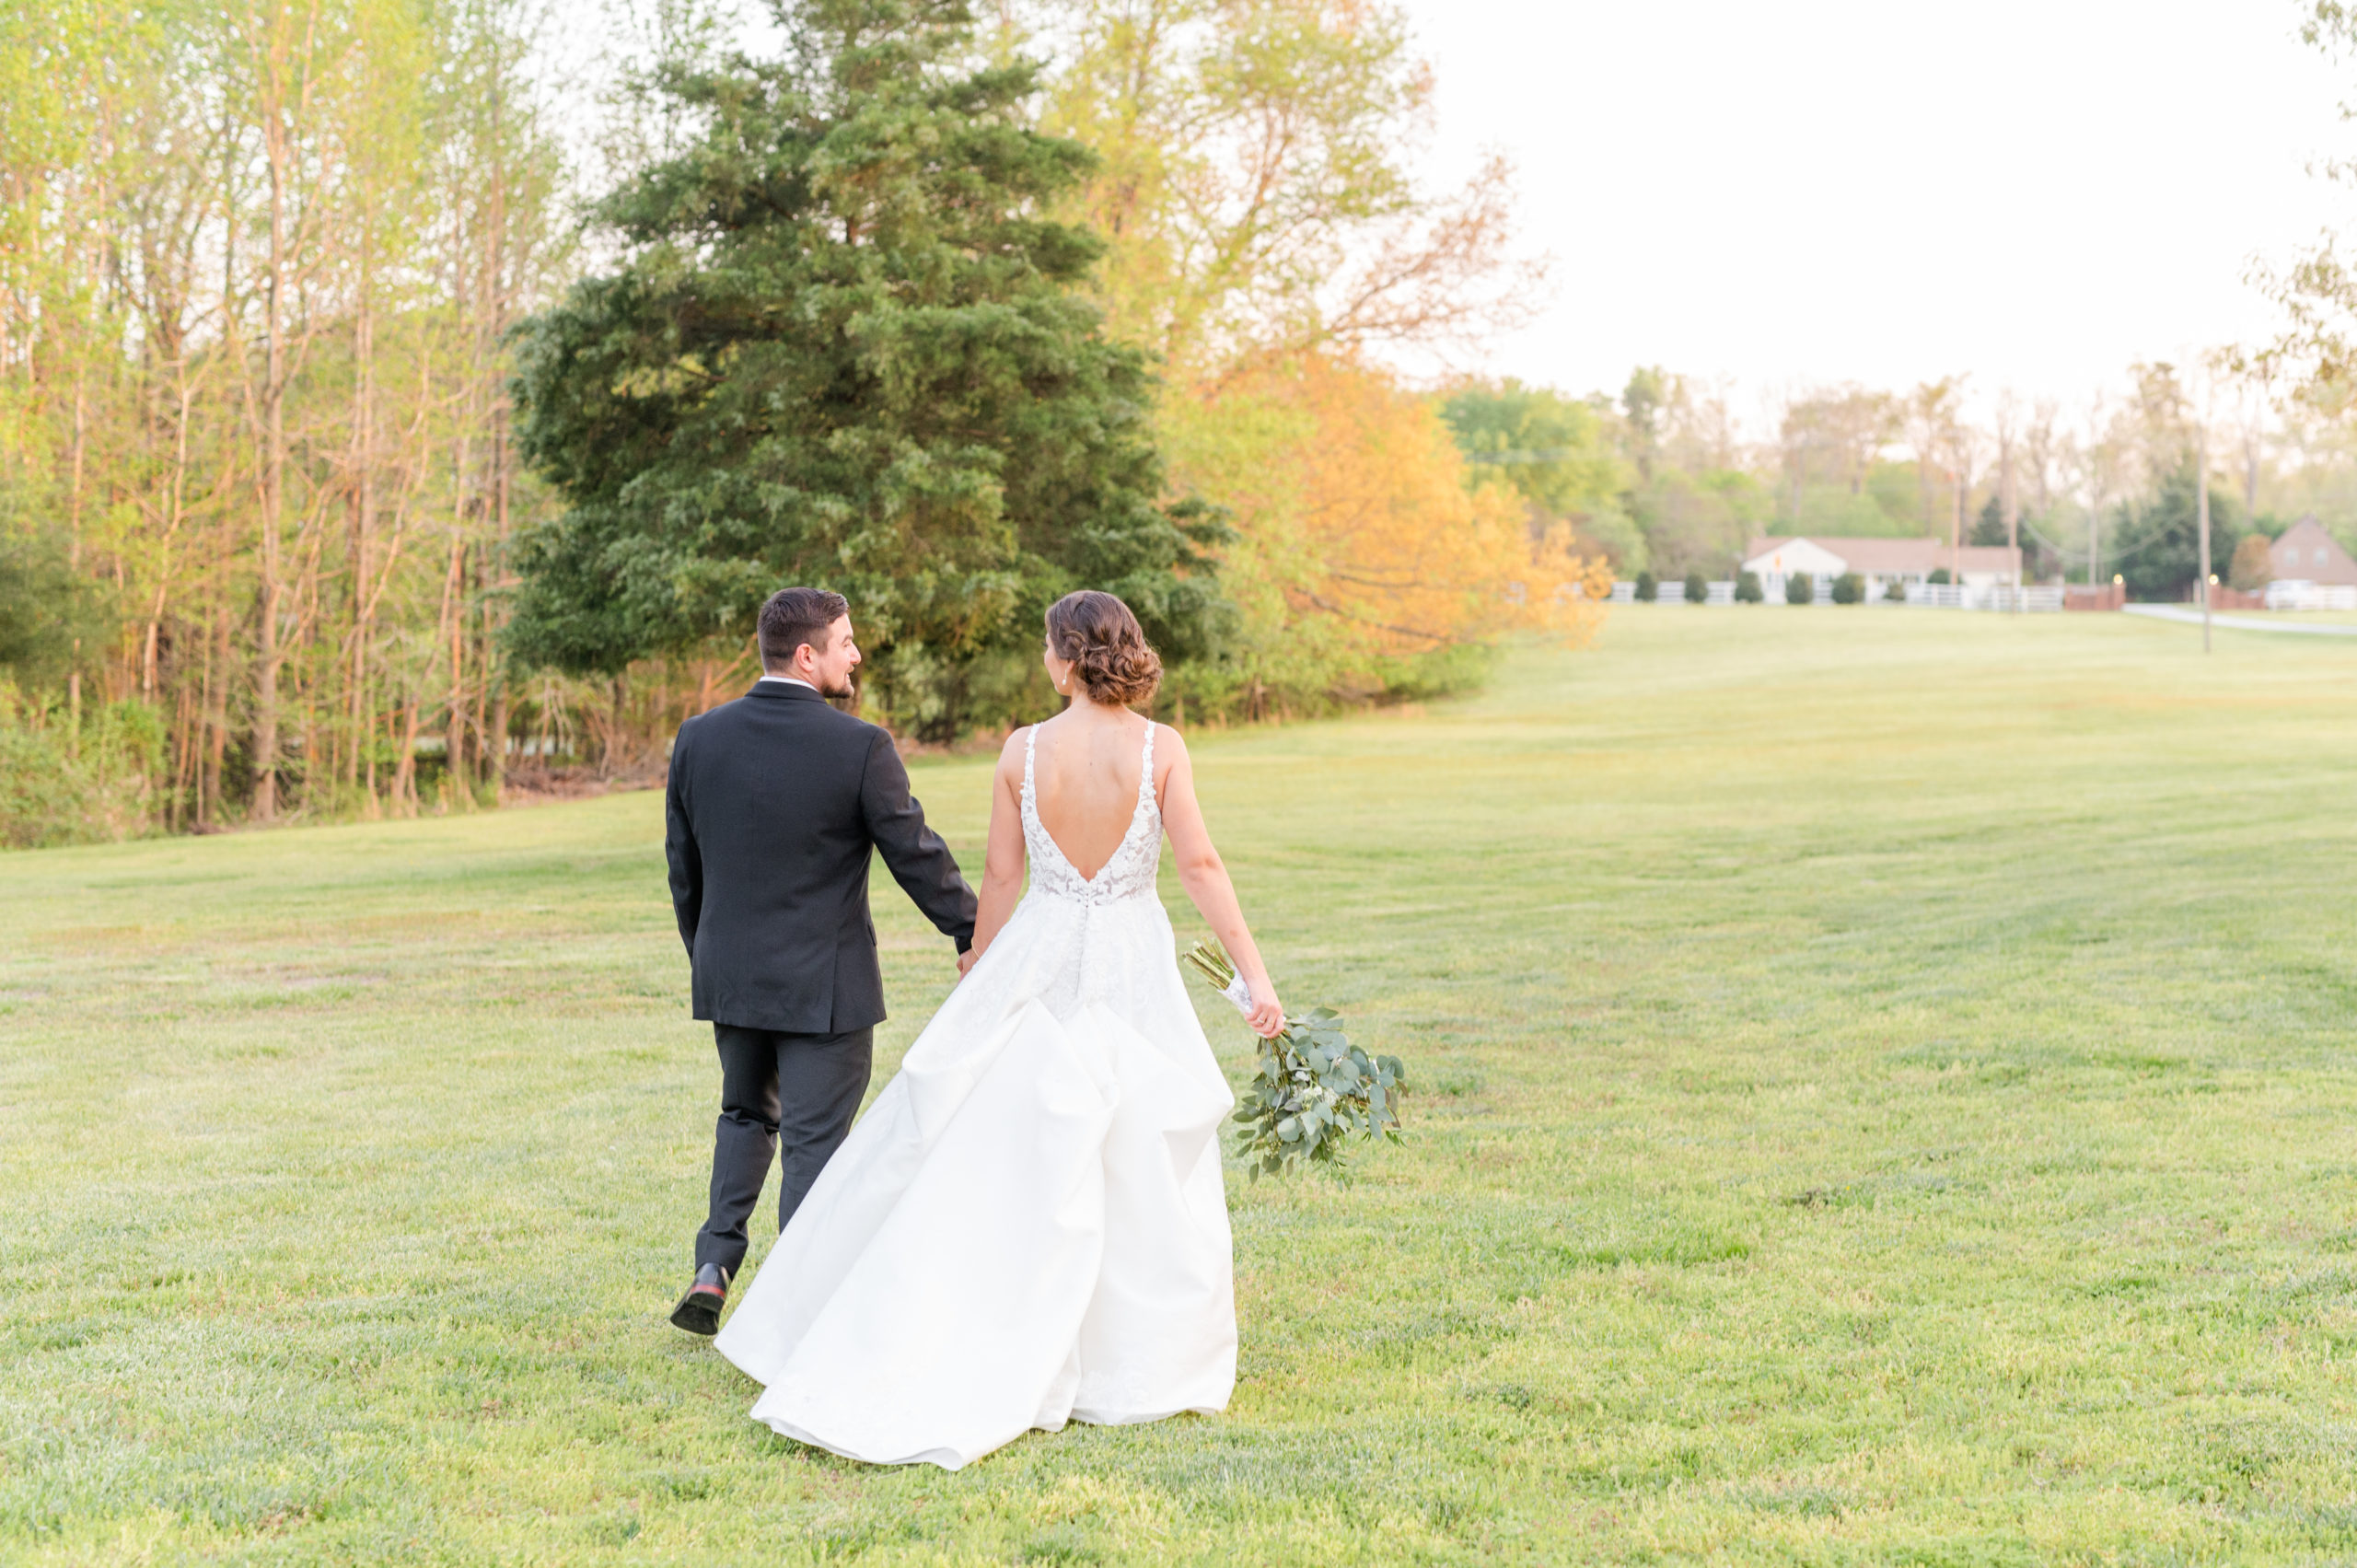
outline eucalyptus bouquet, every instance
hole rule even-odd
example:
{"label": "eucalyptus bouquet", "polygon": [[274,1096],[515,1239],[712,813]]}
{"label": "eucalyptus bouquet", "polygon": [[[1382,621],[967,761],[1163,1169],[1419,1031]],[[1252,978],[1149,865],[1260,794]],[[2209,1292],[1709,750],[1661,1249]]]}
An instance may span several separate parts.
{"label": "eucalyptus bouquet", "polygon": [[[1287,1016],[1283,1031],[1260,1041],[1259,1071],[1234,1119],[1242,1127],[1237,1152],[1248,1158],[1250,1177],[1283,1171],[1288,1165],[1342,1164],[1345,1137],[1352,1132],[1399,1142],[1398,1099],[1407,1087],[1403,1065],[1395,1055],[1371,1057],[1349,1041],[1334,1011],[1320,1006],[1305,1015]],[[1217,942],[1197,942],[1182,959],[1244,1013],[1249,1010],[1248,989]]]}

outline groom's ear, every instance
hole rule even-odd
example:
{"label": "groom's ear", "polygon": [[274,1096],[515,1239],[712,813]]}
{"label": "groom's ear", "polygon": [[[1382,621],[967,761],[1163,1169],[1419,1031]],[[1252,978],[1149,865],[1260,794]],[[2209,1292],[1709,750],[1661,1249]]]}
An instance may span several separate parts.
{"label": "groom's ear", "polygon": [[851,633],[849,618],[846,614],[834,620],[819,630],[815,637],[796,645],[794,657],[797,669],[801,669],[805,652],[808,653],[809,666],[807,673],[815,674],[821,660],[835,651],[839,644],[849,640]]}

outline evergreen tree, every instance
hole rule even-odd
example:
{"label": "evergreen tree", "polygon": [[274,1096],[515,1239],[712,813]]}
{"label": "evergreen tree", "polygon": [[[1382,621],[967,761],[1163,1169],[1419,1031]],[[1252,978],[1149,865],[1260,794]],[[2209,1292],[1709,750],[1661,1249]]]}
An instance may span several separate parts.
{"label": "evergreen tree", "polygon": [[[2142,505],[2119,507],[2107,529],[2105,566],[2119,570],[2131,594],[2141,600],[2168,600],[2189,595],[2199,575],[2199,540],[2196,472],[2190,459],[2164,479],[2157,496]],[[2222,578],[2245,531],[2239,504],[2229,488],[2212,483],[2210,492],[2212,568]]]}
{"label": "evergreen tree", "polygon": [[569,503],[564,515],[526,540],[511,645],[522,659],[580,672],[618,670],[635,657],[749,634],[756,608],[775,587],[805,581],[845,592],[878,675],[958,668],[991,649],[1028,644],[1044,603],[1076,586],[1101,587],[1128,599],[1170,657],[1205,654],[1225,609],[1198,549],[1222,530],[1200,507],[1161,505],[1162,470],[1146,424],[1152,384],[1141,354],[1103,338],[1095,310],[1076,292],[1099,248],[1093,235],[1043,215],[1093,165],[1086,148],[1031,130],[1023,107],[1038,81],[1035,64],[980,64],[963,0],[779,0],[791,41],[785,59],[662,66],[651,84],[695,129],[686,151],[628,180],[600,209],[629,248],[618,271],[587,280],[525,330],[516,386],[519,447]]}
{"label": "evergreen tree", "polygon": [[1979,514],[1966,542],[1976,547],[2001,548],[2008,544],[2008,530],[2000,494],[1991,494]]}
{"label": "evergreen tree", "polygon": [[[2039,534],[2047,519],[2026,508],[2018,517],[2017,542],[2022,554],[2022,569],[2025,582],[2041,581],[2061,566],[2048,548],[2041,543]],[[2009,541],[2001,496],[1992,494],[1981,509],[1967,542],[1977,547],[2003,548]]]}

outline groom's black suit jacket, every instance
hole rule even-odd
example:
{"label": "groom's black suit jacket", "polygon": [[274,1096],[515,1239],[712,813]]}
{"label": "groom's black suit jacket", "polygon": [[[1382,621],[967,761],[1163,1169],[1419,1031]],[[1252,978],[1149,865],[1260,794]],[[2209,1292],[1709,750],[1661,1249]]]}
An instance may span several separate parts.
{"label": "groom's black suit jacket", "polygon": [[944,842],[927,827],[888,734],[842,713],[807,687],[772,681],[681,725],[671,754],[667,792],[667,855],[678,923],[691,960],[695,1018],[795,1033],[834,1033],[871,1027],[887,1016],[866,888],[872,852],[877,851],[919,909],[964,952],[971,944],[977,903]]}

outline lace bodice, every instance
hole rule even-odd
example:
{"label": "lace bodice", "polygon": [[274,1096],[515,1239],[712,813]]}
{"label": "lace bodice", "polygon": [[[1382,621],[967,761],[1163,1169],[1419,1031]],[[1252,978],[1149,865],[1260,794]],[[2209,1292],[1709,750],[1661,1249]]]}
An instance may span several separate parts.
{"label": "lace bodice", "polygon": [[1095,877],[1083,877],[1046,830],[1038,813],[1034,765],[1039,725],[1028,729],[1020,800],[1020,813],[1031,870],[1031,891],[1050,897],[1091,905],[1150,896],[1155,892],[1160,851],[1161,819],[1153,783],[1154,725],[1149,721],[1144,742],[1137,799],[1126,834]]}

